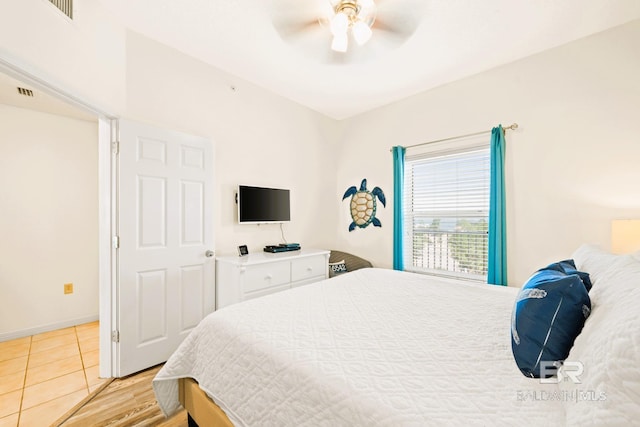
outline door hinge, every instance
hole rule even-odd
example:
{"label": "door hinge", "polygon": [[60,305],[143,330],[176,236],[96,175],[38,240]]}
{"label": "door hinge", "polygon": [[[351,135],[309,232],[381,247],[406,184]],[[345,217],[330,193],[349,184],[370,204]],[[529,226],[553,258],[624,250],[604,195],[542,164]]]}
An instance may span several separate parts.
{"label": "door hinge", "polygon": [[117,236],[113,236],[112,240],[112,244],[114,249],[119,249],[119,236],[115,235]]}
{"label": "door hinge", "polygon": [[116,140],[111,143],[112,145],[112,150],[113,154],[119,154],[119,141]]}
{"label": "door hinge", "polygon": [[120,341],[120,336],[119,331],[115,330],[113,330],[111,336],[112,342],[119,343]]}

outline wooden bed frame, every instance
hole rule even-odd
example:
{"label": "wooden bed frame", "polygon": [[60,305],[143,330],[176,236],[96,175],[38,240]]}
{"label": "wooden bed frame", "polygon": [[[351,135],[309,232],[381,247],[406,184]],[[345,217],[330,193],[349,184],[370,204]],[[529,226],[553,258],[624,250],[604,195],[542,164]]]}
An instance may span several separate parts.
{"label": "wooden bed frame", "polygon": [[207,395],[199,386],[197,382],[191,378],[179,378],[179,400],[182,405],[187,411],[191,419],[201,427],[233,427],[233,425],[222,409],[212,400]]}

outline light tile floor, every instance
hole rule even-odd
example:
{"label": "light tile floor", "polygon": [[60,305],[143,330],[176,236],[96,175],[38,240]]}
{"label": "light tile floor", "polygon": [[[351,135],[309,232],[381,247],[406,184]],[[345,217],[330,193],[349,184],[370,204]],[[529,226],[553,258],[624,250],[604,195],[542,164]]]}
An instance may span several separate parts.
{"label": "light tile floor", "polygon": [[98,361],[99,335],[97,322],[85,324],[0,343],[0,427],[48,426],[63,415],[102,384],[105,380],[99,378]]}

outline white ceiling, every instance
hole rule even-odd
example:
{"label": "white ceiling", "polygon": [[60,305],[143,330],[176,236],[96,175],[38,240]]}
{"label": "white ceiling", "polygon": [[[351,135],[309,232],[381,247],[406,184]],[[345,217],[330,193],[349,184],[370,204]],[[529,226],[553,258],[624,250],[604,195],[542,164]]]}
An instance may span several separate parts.
{"label": "white ceiling", "polygon": [[[315,20],[329,0],[100,0],[104,7],[129,28],[275,93],[336,119],[344,119],[429,89],[636,19],[640,19],[640,0],[377,0],[378,18],[371,41],[363,47],[351,46],[347,56],[330,52],[330,33]],[[32,87],[0,73],[0,103],[91,120],[96,118]],[[376,25],[408,23],[414,31],[403,38],[395,38]],[[297,21],[306,26],[304,31],[287,33],[280,24],[284,21],[295,26]],[[33,89],[35,96],[29,99],[17,93],[17,85]]]}
{"label": "white ceiling", "polygon": [[[351,46],[346,61],[329,52],[330,36],[328,29],[315,23],[315,17],[328,0],[101,0],[104,7],[129,28],[275,93],[336,119],[344,119],[429,89],[636,19],[640,18],[640,0],[376,0],[379,23],[398,23],[403,20],[418,27],[403,43],[375,26],[372,40],[363,47]],[[310,23],[304,32],[291,34],[274,27],[274,22],[287,21],[293,25],[297,18],[301,24]]]}

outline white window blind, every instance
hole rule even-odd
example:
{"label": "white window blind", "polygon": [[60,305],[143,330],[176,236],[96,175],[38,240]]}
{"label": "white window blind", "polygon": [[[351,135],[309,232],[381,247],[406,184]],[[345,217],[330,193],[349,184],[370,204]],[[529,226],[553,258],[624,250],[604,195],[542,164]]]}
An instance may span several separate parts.
{"label": "white window blind", "polygon": [[488,226],[490,171],[490,159],[489,142],[483,142],[470,147],[435,151],[407,157],[405,164],[404,215],[404,264],[406,270],[486,281],[487,273]]}

